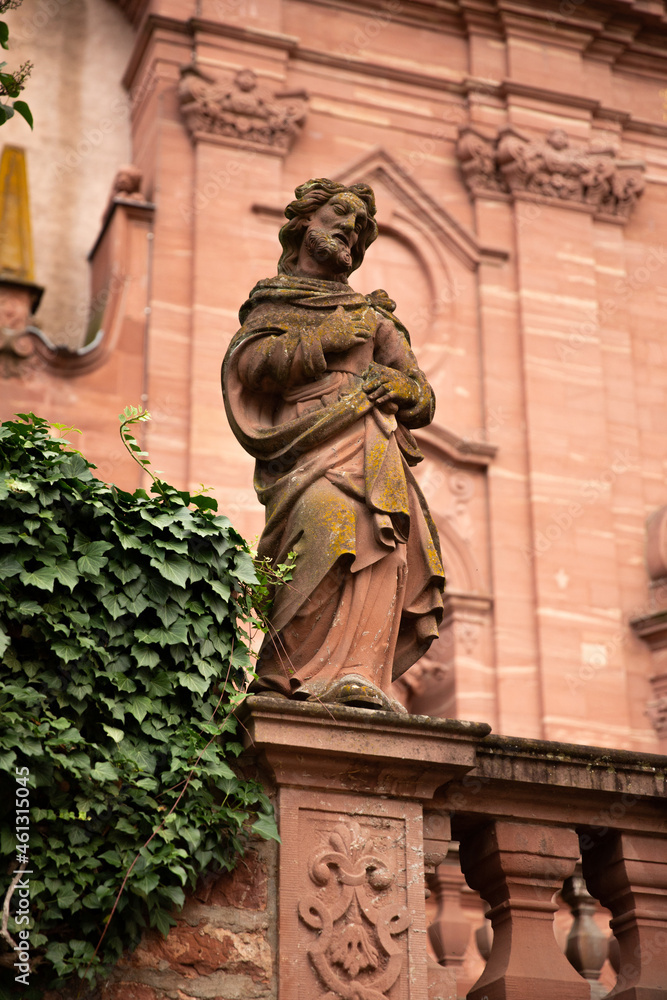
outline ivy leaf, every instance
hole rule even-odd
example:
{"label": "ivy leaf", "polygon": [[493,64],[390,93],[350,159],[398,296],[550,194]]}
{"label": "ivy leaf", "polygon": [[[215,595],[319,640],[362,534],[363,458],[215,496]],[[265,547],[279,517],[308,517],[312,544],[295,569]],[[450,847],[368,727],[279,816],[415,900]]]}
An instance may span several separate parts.
{"label": "ivy leaf", "polygon": [[72,560],[68,560],[64,562],[60,562],[57,566],[57,575],[59,580],[72,591],[79,579],[79,573],[77,570],[77,564]]}
{"label": "ivy leaf", "polygon": [[101,601],[104,606],[111,615],[114,620],[119,618],[125,613],[127,606],[127,599],[123,594],[111,593],[101,597]]}
{"label": "ivy leaf", "polygon": [[118,778],[118,772],[110,762],[106,761],[101,761],[96,764],[90,772],[91,778],[97,781],[116,781]]}
{"label": "ivy leaf", "polygon": [[281,843],[281,841],[275,819],[273,815],[269,815],[261,814],[257,820],[252,825],[252,830],[267,840],[271,839]]}
{"label": "ivy leaf", "polygon": [[163,562],[158,559],[152,558],[150,563],[164,578],[181,587],[186,587],[189,577],[190,565],[186,559],[174,558]]}
{"label": "ivy leaf", "polygon": [[179,671],[177,677],[182,686],[203,696],[209,688],[209,681],[197,674],[190,674]]}
{"label": "ivy leaf", "polygon": [[107,724],[103,724],[102,728],[116,743],[120,743],[124,738],[125,734],[123,730],[113,727]]}
{"label": "ivy leaf", "polygon": [[20,574],[20,579],[22,583],[40,588],[52,592],[54,586],[54,582],[58,572],[55,567],[47,566],[43,566],[34,572],[22,571]]}
{"label": "ivy leaf", "polygon": [[156,889],[161,879],[157,873],[151,872],[132,882],[132,889],[137,892],[146,897]]}
{"label": "ivy leaf", "polygon": [[160,654],[155,650],[151,648],[146,648],[136,644],[131,647],[131,652],[136,661],[138,667],[145,666],[152,667],[157,665],[160,661]]}
{"label": "ivy leaf", "polygon": [[23,568],[21,564],[13,554],[8,554],[0,558],[0,579],[7,578],[21,572]]}
{"label": "ivy leaf", "polygon": [[[93,576],[97,576],[102,568],[106,566],[108,559],[102,554],[112,547],[109,542],[101,541],[93,541],[83,545],[83,554],[77,561],[77,566],[79,571],[82,575]],[[81,546],[78,551],[82,551]]]}
{"label": "ivy leaf", "polygon": [[161,892],[169,898],[176,907],[181,908],[185,902],[185,894],[182,887],[165,885],[161,888]]}
{"label": "ivy leaf", "polygon": [[14,103],[14,110],[20,114],[27,122],[31,129],[33,128],[33,116],[27,103],[21,100],[16,100]]}
{"label": "ivy leaf", "polygon": [[144,719],[153,706],[150,698],[141,695],[137,695],[130,700],[127,707],[129,712],[136,718],[139,723],[143,722]]}

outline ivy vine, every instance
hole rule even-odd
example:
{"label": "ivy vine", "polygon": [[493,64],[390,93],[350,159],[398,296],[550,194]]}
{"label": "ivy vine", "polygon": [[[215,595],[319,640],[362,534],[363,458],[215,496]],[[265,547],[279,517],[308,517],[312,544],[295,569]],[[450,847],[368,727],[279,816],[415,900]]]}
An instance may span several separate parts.
{"label": "ivy vine", "polygon": [[[103,966],[137,943],[147,925],[168,932],[189,888],[206,869],[231,870],[251,832],[278,838],[271,806],[260,785],[233,763],[242,750],[234,710],[243,698],[251,668],[246,635],[241,630],[267,592],[266,581],[259,581],[249,548],[207,495],[190,495],[156,479],[152,495],[141,489],[129,493],[95,479],[89,462],[64,441],[53,437],[46,421],[28,413],[0,425],[0,792],[5,807],[0,826],[0,851],[9,862],[0,876],[0,899],[5,899],[22,859],[30,872],[30,985],[22,994],[28,999],[78,976],[92,982]],[[11,944],[19,929],[14,897],[0,937],[0,982],[14,989],[16,972]],[[18,840],[15,812],[19,773],[28,775],[19,803],[29,802],[29,837]],[[128,409],[124,425],[144,416]]]}

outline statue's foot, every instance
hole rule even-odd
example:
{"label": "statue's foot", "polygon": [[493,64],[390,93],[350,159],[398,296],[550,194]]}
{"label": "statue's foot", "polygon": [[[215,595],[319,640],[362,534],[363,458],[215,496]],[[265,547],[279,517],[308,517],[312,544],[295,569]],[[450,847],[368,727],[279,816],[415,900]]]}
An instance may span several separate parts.
{"label": "statue's foot", "polygon": [[329,682],[307,683],[294,692],[294,697],[324,704],[339,705],[404,714],[408,712],[402,704],[389,696],[373,683],[360,675],[350,674]]}

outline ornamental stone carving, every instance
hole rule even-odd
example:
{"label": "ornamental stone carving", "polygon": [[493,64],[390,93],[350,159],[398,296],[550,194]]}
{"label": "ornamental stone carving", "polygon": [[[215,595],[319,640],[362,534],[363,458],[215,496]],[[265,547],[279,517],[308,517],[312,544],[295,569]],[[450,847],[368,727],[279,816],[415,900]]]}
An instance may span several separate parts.
{"label": "ornamental stone carving", "polygon": [[193,140],[213,137],[226,144],[244,148],[257,149],[281,155],[287,153],[300,131],[305,119],[307,103],[306,95],[304,91],[284,92],[272,91],[259,81],[257,75],[250,69],[242,69],[228,79],[213,79],[192,64],[181,69],[181,79],[178,90],[179,103],[186,126]]}
{"label": "ornamental stone carving", "polygon": [[26,377],[42,366],[41,361],[36,352],[35,341],[28,331],[31,313],[31,295],[28,288],[0,281],[0,378]]}
{"label": "ornamental stone carving", "polygon": [[407,930],[411,922],[410,914],[396,890],[396,875],[385,852],[381,837],[371,842],[359,823],[352,819],[335,826],[329,835],[327,844],[317,848],[308,859],[308,872],[313,891],[301,897],[298,903],[299,918],[313,933],[307,946],[308,957],[324,989],[320,1000],[346,999],[382,1000],[400,976],[404,964],[405,950],[396,940]]}
{"label": "ornamental stone carving", "polygon": [[531,139],[511,127],[500,129],[495,137],[488,137],[472,126],[460,130],[457,150],[465,182],[472,196],[509,197],[551,202],[591,211],[597,218],[625,222],[645,185],[643,174],[645,167],[642,161],[619,159],[614,145],[595,140],[588,145],[572,144],[563,129],[552,129],[544,139]]}

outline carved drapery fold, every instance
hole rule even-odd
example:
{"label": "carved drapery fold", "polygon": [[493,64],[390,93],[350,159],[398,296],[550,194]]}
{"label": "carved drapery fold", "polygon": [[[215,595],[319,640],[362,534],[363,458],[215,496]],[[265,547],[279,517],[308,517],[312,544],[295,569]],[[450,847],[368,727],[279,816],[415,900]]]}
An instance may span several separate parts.
{"label": "carved drapery fold", "polygon": [[226,78],[214,79],[193,65],[182,67],[178,95],[180,108],[187,128],[193,140],[211,138],[229,145],[283,155],[287,153],[302,127],[306,114],[307,98],[304,91],[273,91],[260,81],[252,69],[241,69],[234,75]]}
{"label": "carved drapery fold", "polygon": [[624,222],[629,216],[645,185],[643,174],[645,167],[642,161],[621,159],[613,145],[596,140],[587,145],[572,144],[563,129],[552,129],[545,138],[531,139],[510,126],[500,129],[495,136],[488,136],[471,126],[460,129],[457,151],[464,179],[472,196],[525,198],[533,200],[549,202],[590,211],[598,218],[609,221]]}

